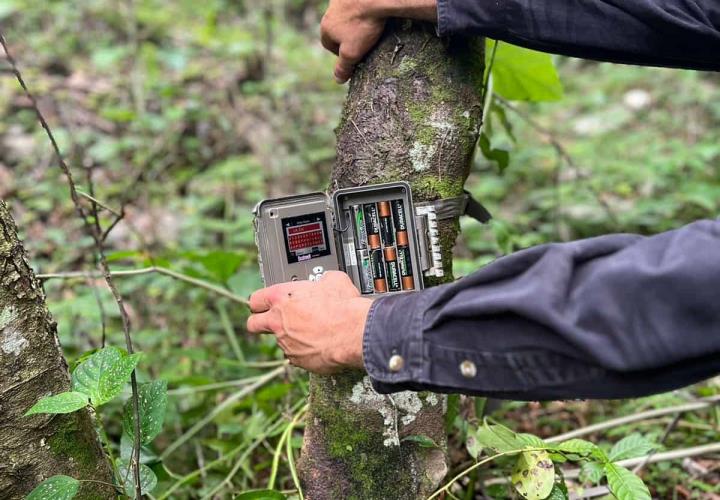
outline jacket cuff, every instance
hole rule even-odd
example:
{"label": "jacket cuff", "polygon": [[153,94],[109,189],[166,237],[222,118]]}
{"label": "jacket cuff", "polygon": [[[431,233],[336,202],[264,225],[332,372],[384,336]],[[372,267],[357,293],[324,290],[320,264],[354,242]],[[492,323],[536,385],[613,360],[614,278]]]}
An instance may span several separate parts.
{"label": "jacket cuff", "polygon": [[446,36],[458,34],[471,35],[481,34],[486,36],[495,37],[508,31],[510,11],[517,0],[504,0],[498,1],[492,0],[473,2],[462,0],[437,0],[438,20],[437,32],[441,36]]}
{"label": "jacket cuff", "polygon": [[366,323],[363,340],[363,360],[367,372],[373,382],[396,383],[427,379],[429,367],[423,335],[425,313],[432,298],[437,292],[435,288],[421,292],[412,292],[390,295],[376,299],[370,309]]}

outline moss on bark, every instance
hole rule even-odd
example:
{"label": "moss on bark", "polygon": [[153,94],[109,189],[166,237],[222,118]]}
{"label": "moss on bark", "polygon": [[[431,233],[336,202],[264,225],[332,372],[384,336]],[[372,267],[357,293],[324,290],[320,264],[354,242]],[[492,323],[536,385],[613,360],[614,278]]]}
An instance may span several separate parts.
{"label": "moss on bark", "polygon": [[[354,76],[337,131],[337,156],[330,189],[400,180],[410,182],[416,202],[458,196],[462,194],[478,134],[482,112],[480,96],[483,73],[483,41],[464,39],[442,40],[436,36],[433,25],[403,21],[391,22],[381,41]],[[375,393],[363,373],[347,373],[330,377],[311,376],[310,409],[299,470],[306,497],[311,500],[358,498],[366,500],[424,498],[437,487],[447,471],[443,396],[406,392],[384,397]],[[446,274],[443,279],[426,279],[426,287],[451,280],[452,250],[459,228],[458,220],[444,220],[439,227]],[[411,435],[424,435],[436,442],[441,448],[423,448],[402,438]]]}

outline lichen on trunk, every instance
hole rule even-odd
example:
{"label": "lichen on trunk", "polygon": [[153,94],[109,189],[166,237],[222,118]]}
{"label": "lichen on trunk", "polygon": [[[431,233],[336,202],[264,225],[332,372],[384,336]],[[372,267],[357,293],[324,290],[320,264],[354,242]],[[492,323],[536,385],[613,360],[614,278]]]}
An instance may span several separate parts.
{"label": "lichen on trunk", "polygon": [[[57,474],[64,474],[75,478],[112,483],[110,466],[101,448],[89,414],[83,410],[65,415],[38,415],[24,418],[24,413],[38,400],[45,396],[70,390],[70,378],[67,365],[62,355],[54,323],[45,303],[45,296],[30,267],[23,247],[17,236],[17,230],[6,205],[0,199],[0,491],[3,499],[21,499],[44,479]],[[83,482],[77,499],[105,499],[114,497],[114,488],[97,483]]]}
{"label": "lichen on trunk", "polygon": [[[410,182],[415,201],[427,201],[462,195],[477,138],[482,114],[481,90],[484,68],[482,39],[439,39],[432,25],[398,20],[390,22],[381,41],[354,74],[337,133],[337,157],[332,176],[331,189],[400,180]],[[357,372],[328,377],[311,376],[309,413],[299,470],[306,498],[313,500],[356,498],[365,500],[424,498],[436,488],[447,472],[444,420],[445,398],[437,394],[404,392],[388,396],[375,393],[364,373]],[[426,287],[452,279],[452,249],[459,230],[458,220],[443,220],[439,226],[446,274],[443,279],[425,280]],[[427,436],[440,447],[422,447],[417,442],[402,440],[411,435]]]}

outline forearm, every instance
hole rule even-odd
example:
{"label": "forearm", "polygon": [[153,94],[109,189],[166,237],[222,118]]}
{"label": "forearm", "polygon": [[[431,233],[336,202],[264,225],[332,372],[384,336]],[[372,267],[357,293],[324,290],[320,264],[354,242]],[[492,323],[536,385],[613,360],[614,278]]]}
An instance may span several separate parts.
{"label": "forearm", "polygon": [[[720,372],[720,309],[715,295],[720,278],[720,221],[702,221],[672,232],[646,238],[630,235],[613,235],[576,242],[537,247],[502,259],[456,283],[410,295],[379,300],[371,310],[364,337],[365,364],[379,391],[388,392],[411,388],[490,395],[520,399],[603,398],[639,396],[687,385]],[[404,358],[400,369],[387,363],[393,355]]]}
{"label": "forearm", "polygon": [[620,0],[575,1],[539,0],[437,0],[439,30],[442,35],[458,34],[481,35],[548,52],[584,58],[615,62],[712,70],[720,70],[720,3],[714,0]]}

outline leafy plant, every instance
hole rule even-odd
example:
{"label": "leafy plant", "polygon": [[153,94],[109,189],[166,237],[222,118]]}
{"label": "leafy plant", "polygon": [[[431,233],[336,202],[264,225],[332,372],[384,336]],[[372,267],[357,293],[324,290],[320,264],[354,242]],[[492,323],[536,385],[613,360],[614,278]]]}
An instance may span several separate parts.
{"label": "leafy plant", "polygon": [[620,500],[641,500],[650,498],[649,490],[640,478],[627,469],[617,464],[616,461],[642,456],[656,449],[656,445],[638,434],[631,434],[615,444],[608,454],[599,447],[588,441],[580,439],[572,439],[558,443],[549,443],[536,436],[529,434],[519,434],[500,424],[489,424],[487,420],[468,439],[468,450],[474,458],[478,459],[482,450],[487,450],[500,456],[516,456],[511,476],[512,485],[520,495],[528,500],[563,499],[567,498],[567,489],[560,477],[556,476],[554,463],[577,462],[582,464],[583,477],[596,484],[606,477],[609,490]]}
{"label": "leafy plant", "polygon": [[[140,353],[129,355],[120,349],[110,346],[82,358],[72,374],[72,386],[74,390],[43,398],[36,403],[27,411],[25,415],[71,413],[90,405],[96,410],[119,396],[127,384],[141,357]],[[167,403],[167,382],[158,380],[139,386],[140,441],[142,445],[150,444],[162,429]],[[28,496],[27,500],[52,499],[71,500],[77,493],[82,481],[63,475],[57,475],[49,478],[38,485]],[[130,462],[131,447],[121,448],[121,458],[116,460],[110,452],[117,483],[121,485],[126,495],[135,498],[135,487]],[[146,464],[140,464],[140,481],[143,494],[151,492],[158,483],[155,474]],[[125,407],[123,417],[123,428],[128,437],[128,442],[134,438],[135,416],[132,404],[129,400]],[[111,446],[103,432],[106,449],[111,450]]]}

